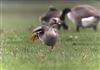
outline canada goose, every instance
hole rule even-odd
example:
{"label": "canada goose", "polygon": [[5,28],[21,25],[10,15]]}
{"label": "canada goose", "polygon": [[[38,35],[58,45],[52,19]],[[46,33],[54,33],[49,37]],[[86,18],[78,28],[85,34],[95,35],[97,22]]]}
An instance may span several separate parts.
{"label": "canada goose", "polygon": [[45,44],[52,47],[50,48],[53,49],[54,45],[55,45],[58,38],[58,33],[56,29],[51,26],[53,25],[47,26],[48,25],[44,25],[40,26],[34,29],[33,29],[32,33],[33,31],[32,40],[35,41],[37,39],[39,39]]}
{"label": "canada goose", "polygon": [[73,9],[67,8],[65,8],[65,12],[67,13],[67,17],[74,23],[76,23],[76,31],[79,31],[80,27],[84,27],[82,28],[89,27],[93,27],[94,31],[95,30],[97,29],[97,25],[99,21],[100,17],[100,11],[95,8],[95,7],[88,5],[78,5],[78,6],[71,8]]}
{"label": "canada goose", "polygon": [[[48,23],[51,18],[55,19],[55,23],[60,23],[58,25],[58,29],[62,28],[60,27],[63,26],[63,28],[67,30],[68,28],[68,27],[64,20],[65,20],[65,18],[66,12],[64,10],[62,11],[59,10],[54,7],[50,7],[47,13],[44,14],[41,18],[42,24],[48,25]],[[53,20],[52,19],[52,21],[53,21]]]}
{"label": "canada goose", "polygon": [[60,24],[58,24],[58,29],[62,28],[61,27],[61,25],[64,29],[68,30],[68,26],[65,21],[66,13],[67,15],[66,9],[63,9],[61,14],[59,18],[60,20]]}

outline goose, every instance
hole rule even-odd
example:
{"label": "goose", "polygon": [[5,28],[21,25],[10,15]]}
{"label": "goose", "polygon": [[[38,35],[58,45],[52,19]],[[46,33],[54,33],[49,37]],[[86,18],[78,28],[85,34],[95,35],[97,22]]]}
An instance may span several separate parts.
{"label": "goose", "polygon": [[48,25],[48,21],[51,19],[54,19],[51,21],[54,21],[54,23],[58,23],[57,27],[58,27],[59,30],[61,27],[61,26],[65,29],[67,30],[68,29],[68,25],[65,23],[65,19],[66,13],[63,9],[63,11],[61,11],[54,7],[50,7],[47,13],[45,13],[42,17],[41,15],[40,19],[42,23],[43,24]]}
{"label": "goose", "polygon": [[[56,20],[53,22],[59,22],[59,18],[58,18],[60,15],[60,11],[57,9],[53,7],[50,7],[47,12],[40,17],[40,20],[43,25],[50,25],[48,23],[50,22],[48,21],[52,19],[52,18]],[[52,20],[52,21],[53,21],[54,20]]]}
{"label": "goose", "polygon": [[48,23],[51,24],[49,26],[45,25],[40,26],[34,29],[33,29],[32,33],[33,31],[32,40],[34,41],[38,39],[40,39],[45,45],[46,43],[46,45],[51,47],[52,50],[53,48],[54,47],[56,43],[58,38],[58,34],[57,29],[52,27],[53,24],[52,23]]}
{"label": "goose", "polygon": [[95,29],[96,31],[97,27],[100,17],[100,11],[94,7],[90,5],[80,5],[76,6],[70,9],[71,8],[65,8],[64,10],[67,14],[68,19],[72,21],[72,22],[76,24],[76,30],[77,32],[80,31],[80,27],[85,28],[89,27],[93,27],[94,31]]}

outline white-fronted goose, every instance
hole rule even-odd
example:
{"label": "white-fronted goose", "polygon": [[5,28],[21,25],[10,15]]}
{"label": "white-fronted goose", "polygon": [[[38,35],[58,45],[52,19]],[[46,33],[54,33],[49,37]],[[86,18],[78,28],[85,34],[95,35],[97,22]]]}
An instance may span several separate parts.
{"label": "white-fronted goose", "polygon": [[44,25],[38,27],[34,29],[33,30],[32,40],[35,41],[33,40],[39,39],[45,44],[52,47],[50,48],[53,49],[54,45],[55,45],[58,38],[58,33],[56,29],[52,27],[52,23],[50,26]]}
{"label": "white-fronted goose", "polygon": [[65,8],[65,12],[66,12],[68,17],[72,22],[76,24],[76,30],[79,31],[80,27],[84,27],[82,28],[89,27],[93,27],[94,31],[95,30],[97,29],[97,25],[99,21],[100,17],[100,11],[94,7],[89,5],[78,5],[78,6],[71,8],[73,9],[67,8]]}

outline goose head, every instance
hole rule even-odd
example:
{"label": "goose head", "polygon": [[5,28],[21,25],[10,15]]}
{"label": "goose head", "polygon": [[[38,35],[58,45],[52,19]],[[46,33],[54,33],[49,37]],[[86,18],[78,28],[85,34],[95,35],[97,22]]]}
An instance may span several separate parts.
{"label": "goose head", "polygon": [[69,8],[64,8],[63,10],[63,14],[66,14],[72,10]]}
{"label": "goose head", "polygon": [[49,9],[49,11],[57,11],[57,10],[54,6],[50,6]]}
{"label": "goose head", "polygon": [[64,21],[65,19],[66,14],[67,14],[72,10],[69,8],[64,8],[62,11],[62,13],[60,17],[60,20]]}

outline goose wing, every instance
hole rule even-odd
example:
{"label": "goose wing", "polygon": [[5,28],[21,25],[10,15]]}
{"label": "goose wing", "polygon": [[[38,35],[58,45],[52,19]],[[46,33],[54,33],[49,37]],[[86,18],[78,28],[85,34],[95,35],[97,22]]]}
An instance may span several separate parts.
{"label": "goose wing", "polygon": [[38,26],[37,28],[33,29],[32,33],[36,33],[41,32],[43,28],[41,27],[43,26]]}

